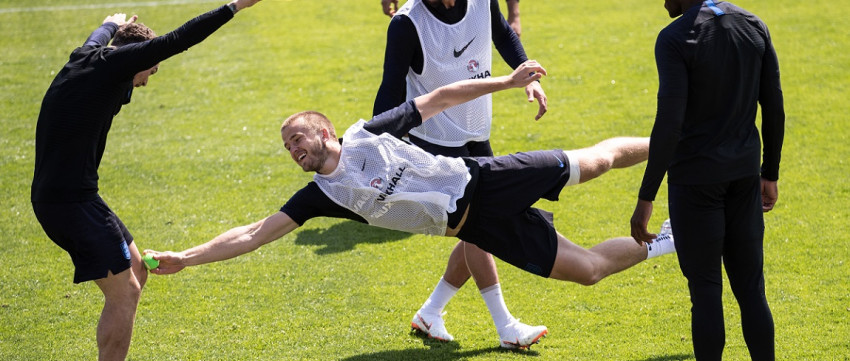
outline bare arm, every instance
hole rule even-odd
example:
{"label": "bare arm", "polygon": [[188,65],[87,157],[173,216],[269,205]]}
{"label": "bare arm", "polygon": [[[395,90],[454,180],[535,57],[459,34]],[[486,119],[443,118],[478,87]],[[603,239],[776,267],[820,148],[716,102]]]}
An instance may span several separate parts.
{"label": "bare arm", "polygon": [[521,26],[519,4],[519,0],[506,0],[507,12],[507,21],[518,37],[521,36]]}
{"label": "bare arm", "polygon": [[234,228],[205,243],[180,252],[159,252],[147,250],[144,252],[160,262],[158,267],[150,272],[157,274],[169,274],[178,272],[186,267],[229,259],[255,250],[264,245],[282,237],[300,226],[283,212],[279,212],[264,219],[249,225]]}
{"label": "bare arm", "polygon": [[534,60],[528,60],[516,68],[511,75],[481,79],[471,79],[459,81],[439,88],[427,94],[422,95],[414,99],[416,106],[420,113],[423,122],[450,107],[464,103],[487,94],[511,88],[523,88],[530,83],[539,79],[546,74],[546,70]]}

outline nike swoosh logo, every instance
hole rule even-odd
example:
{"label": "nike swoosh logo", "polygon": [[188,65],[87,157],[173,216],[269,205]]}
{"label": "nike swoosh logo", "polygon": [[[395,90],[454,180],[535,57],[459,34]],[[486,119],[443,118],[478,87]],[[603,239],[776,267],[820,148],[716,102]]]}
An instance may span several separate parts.
{"label": "nike swoosh logo", "polygon": [[463,47],[460,51],[456,50],[453,50],[454,57],[457,58],[461,56],[469,46],[475,39],[475,37],[473,37],[473,39]]}
{"label": "nike swoosh logo", "polygon": [[553,156],[558,160],[559,166],[560,168],[564,168],[565,166],[564,162],[559,158],[557,156]]}

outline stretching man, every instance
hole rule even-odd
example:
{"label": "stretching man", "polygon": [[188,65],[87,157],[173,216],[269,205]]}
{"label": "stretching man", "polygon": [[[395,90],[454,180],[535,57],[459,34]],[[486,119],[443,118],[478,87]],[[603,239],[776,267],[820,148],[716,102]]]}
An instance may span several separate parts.
{"label": "stretching man", "polygon": [[[628,167],[644,161],[648,154],[648,138],[617,138],[606,140],[592,147],[573,151],[552,150],[521,153],[498,157],[452,158],[432,155],[399,139],[411,129],[450,107],[496,91],[524,86],[541,78],[547,72],[533,60],[520,65],[511,75],[492,78],[465,80],[445,86],[409,101],[366,122],[361,120],[348,129],[340,141],[331,122],[320,113],[311,111],[296,113],[285,120],[281,129],[282,140],[292,159],[306,172],[315,172],[314,180],[289,199],[279,212],[252,224],[234,228],[205,243],[180,252],[145,251],[160,263],[154,274],[171,274],[189,266],[224,260],[250,252],[291,232],[312,218],[321,216],[347,218],[379,227],[415,233],[457,237],[480,247],[510,264],[539,276],[591,285],[612,274],[630,267],[648,258],[674,251],[672,235],[659,236],[649,248],[630,237],[609,239],[589,249],[577,246],[555,231],[552,213],[530,207],[540,199],[557,200],[562,187],[590,181],[611,169]],[[513,340],[517,344],[532,345],[537,340]]]}
{"label": "stretching man", "polygon": [[104,152],[106,140],[113,118],[129,100],[134,87],[146,86],[150,76],[157,72],[160,62],[202,41],[232,18],[237,11],[255,4],[258,0],[236,0],[193,19],[179,28],[159,38],[146,26],[135,23],[136,15],[127,20],[126,14],[116,14],[106,17],[101,26],[92,33],[82,46],[72,52],[69,60],[54,79],[43,100],[36,131],[35,168],[31,191],[31,199],[35,215],[49,238],[68,252],[75,267],[74,283],[94,281],[104,295],[105,301],[97,328],[97,343],[100,360],[123,360],[128,352],[136,310],[147,275],[141,264],[141,257],[132,236],[122,222],[98,194],[98,168]]}
{"label": "stretching man", "polygon": [[[373,116],[396,107],[409,100],[456,81],[476,77],[489,77],[492,71],[492,48],[496,47],[503,60],[513,69],[528,59],[520,40],[500,13],[498,0],[409,0],[393,17],[388,27],[382,82],[378,90],[373,109]],[[437,340],[450,341],[454,338],[446,329],[442,316],[443,310],[454,295],[472,276],[487,307],[499,336],[501,347],[513,348],[515,339],[538,339],[539,335],[548,333],[546,326],[532,326],[520,322],[510,313],[503,297],[496,266],[492,256],[473,244],[459,241],[450,253],[444,274],[434,287],[433,291],[411,320],[411,326]],[[430,153],[449,157],[494,156],[489,139],[492,120],[492,102],[489,94],[437,114],[433,120],[410,130],[409,141]],[[539,82],[532,82],[525,88],[529,101],[539,101],[537,119],[547,110],[545,94]]]}

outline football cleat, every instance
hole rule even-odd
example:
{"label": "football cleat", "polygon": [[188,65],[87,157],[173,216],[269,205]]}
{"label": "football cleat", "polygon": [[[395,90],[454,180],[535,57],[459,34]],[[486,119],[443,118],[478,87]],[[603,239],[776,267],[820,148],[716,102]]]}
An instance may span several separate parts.
{"label": "football cleat", "polygon": [[453,341],[453,336],[449,334],[445,327],[442,317],[445,313],[435,315],[421,312],[417,312],[411,322],[411,327],[412,329],[425,334],[430,338],[445,342]]}
{"label": "football cleat", "polygon": [[548,334],[548,329],[544,326],[531,326],[520,322],[519,319],[515,319],[503,329],[499,330],[500,340],[500,347],[508,349],[524,349],[528,348],[533,344],[538,343],[540,339]]}

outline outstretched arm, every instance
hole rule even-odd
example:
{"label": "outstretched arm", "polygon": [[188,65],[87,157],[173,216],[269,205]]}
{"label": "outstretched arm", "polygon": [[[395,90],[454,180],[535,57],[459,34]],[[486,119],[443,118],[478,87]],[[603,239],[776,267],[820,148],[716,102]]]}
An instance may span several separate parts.
{"label": "outstretched arm", "polygon": [[469,79],[456,82],[439,88],[427,94],[422,95],[414,99],[416,106],[420,113],[423,122],[450,107],[464,103],[487,94],[511,88],[523,88],[530,83],[540,79],[547,72],[540,64],[532,59],[523,63],[514,70],[511,75],[481,79]]}
{"label": "outstretched arm", "polygon": [[150,272],[161,275],[175,273],[186,267],[229,259],[255,250],[264,245],[282,237],[300,226],[283,212],[279,212],[264,219],[249,225],[234,228],[205,243],[180,252],[161,252],[146,250],[145,255],[150,254],[155,259],[159,261],[159,266]]}
{"label": "outstretched arm", "polygon": [[150,40],[125,45],[117,48],[109,54],[110,63],[117,64],[115,76],[120,79],[130,78],[139,72],[153,67],[162,61],[182,52],[201,42],[234,17],[234,13],[252,6],[261,0],[235,0],[213,10],[193,18],[176,29],[166,34]]}

